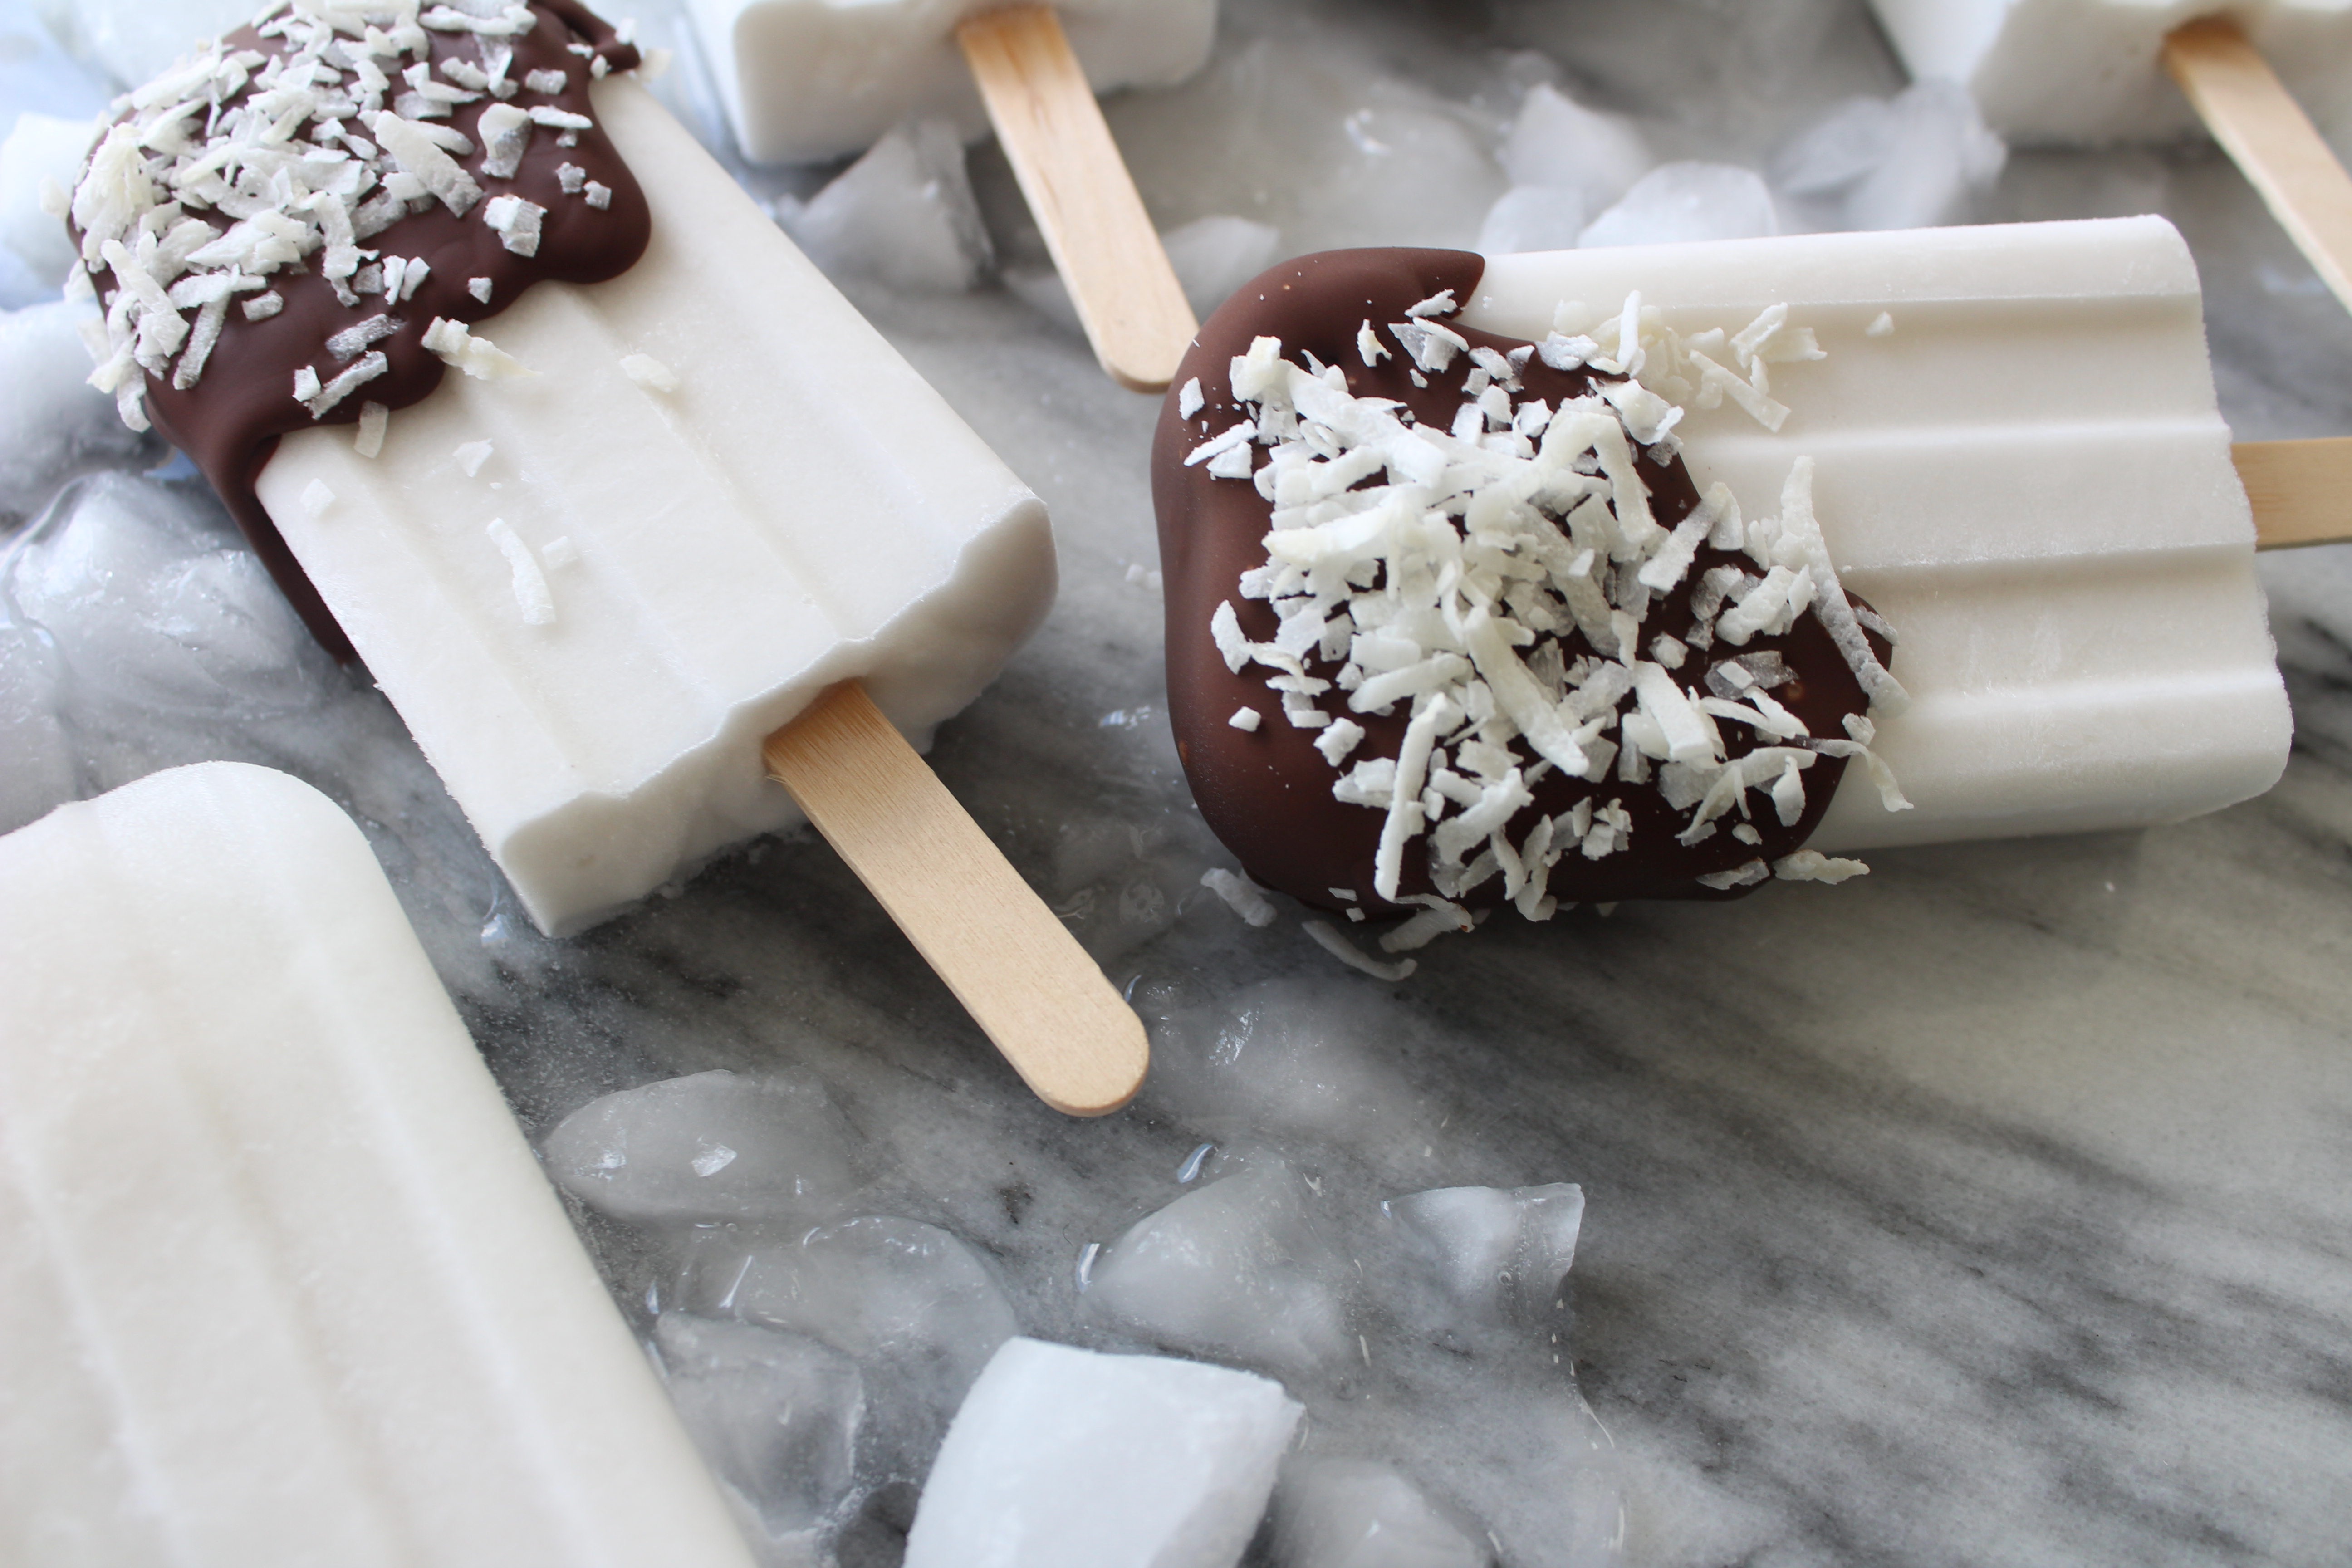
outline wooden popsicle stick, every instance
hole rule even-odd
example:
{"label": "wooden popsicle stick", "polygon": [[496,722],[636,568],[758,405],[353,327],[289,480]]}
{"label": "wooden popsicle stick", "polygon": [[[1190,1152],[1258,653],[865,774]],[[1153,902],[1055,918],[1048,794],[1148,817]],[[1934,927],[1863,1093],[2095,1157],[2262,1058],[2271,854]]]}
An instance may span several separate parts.
{"label": "wooden popsicle stick", "polygon": [[2236,444],[2232,450],[2237,468],[2253,510],[2258,549],[2265,550],[2352,542],[2352,437]]}
{"label": "wooden popsicle stick", "polygon": [[1024,5],[975,16],[958,27],[958,37],[1000,141],[1100,363],[1115,381],[1135,391],[1163,392],[1199,327],[1089,86],[1052,6]]}
{"label": "wooden popsicle stick", "polygon": [[2259,51],[2233,20],[2213,16],[2186,24],[2166,37],[2164,63],[2214,136],[2253,184],[2273,215],[2339,300],[2352,310],[2352,179]]}
{"label": "wooden popsicle stick", "polygon": [[1137,1093],[1148,1068],[1149,1046],[1142,1024],[1095,963],[853,679],[832,689],[762,744],[767,766],[898,923],[1030,1088],[1050,1107],[1072,1116],[1097,1116],[1118,1110]]}

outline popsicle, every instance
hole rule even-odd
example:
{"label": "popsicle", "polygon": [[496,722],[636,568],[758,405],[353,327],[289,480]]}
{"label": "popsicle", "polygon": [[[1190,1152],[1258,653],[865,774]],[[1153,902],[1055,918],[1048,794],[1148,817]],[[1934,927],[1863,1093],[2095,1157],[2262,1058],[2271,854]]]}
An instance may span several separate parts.
{"label": "popsicle", "polygon": [[905,119],[929,114],[951,120],[969,138],[992,124],[1103,368],[1124,386],[1155,392],[1164,388],[1197,325],[1093,96],[1122,86],[1173,86],[1202,67],[1214,37],[1216,0],[1062,0],[1061,5],[1005,5],[984,0],[694,0],[693,12],[741,150],[753,161],[808,162],[863,150]]}
{"label": "popsicle", "polygon": [[215,762],[159,773],[0,838],[0,942],[11,958],[0,1021],[0,1559],[18,1563],[702,1565],[747,1568],[751,1559],[645,1357],[617,1313],[355,826],[309,785],[266,769]]}
{"label": "popsicle", "polygon": [[2352,134],[2352,6],[2342,0],[2261,0],[2224,5],[2191,0],[1872,0],[1887,34],[1914,76],[1948,78],[1968,85],[1993,128],[2026,144],[2099,144],[2177,137],[2203,123],[2242,169],[2330,288],[2352,308],[2352,180],[2312,121],[2314,117],[2339,134]]}
{"label": "popsicle", "polygon": [[[2209,811],[2265,791],[2284,768],[2292,726],[2253,567],[2254,527],[2214,398],[2194,266],[2177,232],[2152,218],[1480,257],[1433,251],[1333,252],[1275,268],[1213,316],[1162,415],[1153,463],[1167,595],[1171,719],[1203,816],[1255,879],[1317,906],[1382,915],[1418,900],[1434,921],[1505,894],[1538,919],[1557,903],[1634,896],[1736,896],[1771,876],[1832,879],[1859,868],[1843,853],[1876,846],[2143,826]],[[1381,462],[1424,552],[1465,563],[1397,647],[1385,640],[1414,559],[1395,542],[1328,600],[1281,570],[1375,531]],[[1813,573],[1814,663],[1769,642],[1771,565]],[[1366,391],[1406,404],[1439,459],[1419,492],[1393,482],[1422,458],[1379,432]],[[1324,391],[1287,375],[1300,439],[1235,395],[1276,384],[1268,337]],[[1434,533],[1430,493],[1452,490],[1457,520]],[[1655,762],[1651,781],[1627,774],[1628,750]],[[1836,626],[1843,598],[1869,648]],[[1453,685],[1428,679],[1451,656]]]}
{"label": "popsicle", "polygon": [[[541,929],[564,935],[609,915],[738,840],[811,816],[866,878],[913,877],[882,900],[1034,1088],[1066,1110],[1122,1104],[1143,1071],[1140,1023],[909,750],[977,694],[1043,616],[1055,586],[1053,543],[1041,504],[640,87],[609,69],[635,54],[572,0],[510,7],[499,19],[388,3],[287,13],[143,89],[101,144],[74,199],[81,253],[105,290],[110,334],[98,380],[195,458],[320,637],[365,660]],[[783,744],[797,720],[824,729],[825,745]],[[205,135],[175,134],[215,95]],[[307,133],[291,156],[270,142],[283,125]]]}

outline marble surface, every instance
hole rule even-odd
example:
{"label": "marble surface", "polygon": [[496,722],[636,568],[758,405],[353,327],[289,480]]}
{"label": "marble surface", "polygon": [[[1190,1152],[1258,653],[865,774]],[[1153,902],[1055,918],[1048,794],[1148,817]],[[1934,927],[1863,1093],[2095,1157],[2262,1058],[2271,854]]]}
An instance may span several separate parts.
{"label": "marble surface", "polygon": [[[1196,884],[1223,857],[1191,808],[1162,717],[1158,596],[1144,457],[1157,405],[1105,385],[1082,346],[1002,289],[913,296],[848,277],[850,295],[1052,507],[1065,585],[1054,616],[992,691],[940,733],[934,767],[1137,1002],[1178,1070],[1267,997],[1344,1044],[1370,1111],[1327,1125],[1293,1097],[1232,1111],[1242,1135],[1317,1152],[1380,1187],[1578,1182],[1588,1202],[1570,1295],[1573,1371],[1614,1448],[1628,1562],[1656,1564],[2340,1563],[2352,1497],[2352,547],[2269,557],[2263,570],[2298,731],[2284,780],[2262,800],[2148,832],[1884,852],[1845,887],[1777,887],[1729,906],[1631,905],[1437,943],[1397,986],[1344,973],[1286,918],[1253,931]],[[523,1123],[535,1136],[605,1090],[713,1067],[813,1072],[827,1082],[905,1214],[953,1228],[991,1256],[1032,1332],[1076,1333],[1075,1237],[1103,1237],[1165,1196],[1202,1119],[1160,1090],[1105,1122],[1067,1123],[1033,1103],[831,851],[806,837],[751,846],[625,918],[561,943],[533,933],[387,707],[356,677],[307,667],[296,696],[180,699],[84,678],[63,702],[79,794],[201,756],[269,762],[316,781],[361,818]],[[2223,405],[2242,437],[2352,433],[2352,325],[2211,150],[2014,156],[1983,211],[2005,218],[2165,210],[2200,256]],[[1398,116],[1449,102],[1470,137],[1496,50],[1548,49],[1580,89],[1617,108],[1706,89],[1655,64],[1676,47],[1725,79],[1762,36],[1720,4],[1377,5],[1356,16],[1265,3],[1230,16],[1219,78],[1328,27],[1402,84],[1364,110]],[[1813,29],[1795,95],[1675,118],[1660,138],[1688,155],[1751,156],[1846,92],[1892,92],[1901,79],[1858,6],[1759,6]],[[618,1295],[641,1315],[645,1267],[626,1235],[582,1212]],[[1137,161],[1164,221],[1183,221],[1215,197],[1155,180],[1159,153]],[[1008,257],[1024,243],[982,153],[980,189]],[[1292,249],[1332,224],[1297,207],[1276,220]],[[1394,238],[1453,237],[1424,210]],[[1143,125],[1165,107],[1130,101],[1113,121]]]}

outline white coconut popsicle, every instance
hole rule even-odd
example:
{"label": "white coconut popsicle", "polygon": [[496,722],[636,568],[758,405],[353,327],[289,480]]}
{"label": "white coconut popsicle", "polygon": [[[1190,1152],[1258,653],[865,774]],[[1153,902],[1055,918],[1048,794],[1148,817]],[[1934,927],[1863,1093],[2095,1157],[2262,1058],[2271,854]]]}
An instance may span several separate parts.
{"label": "white coconut popsicle", "polygon": [[1842,579],[1897,628],[1893,670],[1913,697],[1906,711],[1880,718],[1876,745],[1916,808],[1890,814],[1862,769],[1851,769],[1811,847],[1823,850],[2144,826],[2207,812],[2264,792],[2284,770],[2292,724],[2254,567],[2255,531],[2212,388],[2195,267],[2179,236],[2159,218],[1808,237],[1510,256],[1490,261],[1463,323],[1540,341],[1563,300],[1611,310],[1635,289],[1680,333],[1741,327],[1773,304],[1818,334],[1825,359],[1775,367],[1772,395],[1793,411],[1774,434],[1727,403],[1679,426],[1686,464],[1702,489],[1718,479],[1764,509],[1800,457],[1813,458],[1815,508]]}
{"label": "white coconut popsicle", "polygon": [[1123,86],[1172,86],[1205,64],[1215,32],[1216,0],[1063,0],[1055,5],[983,0],[691,0],[691,10],[741,149],[754,162],[811,162],[864,150],[904,120],[932,115],[951,121],[969,139],[994,127],[1101,363],[1114,379],[1136,390],[1162,391],[1197,326],[1093,96]]}
{"label": "white coconut popsicle", "polygon": [[0,1017],[0,1560],[25,1564],[336,1564],[341,1567],[748,1568],[751,1558],[641,1352],[612,1304],[357,828],[320,794],[266,769],[216,762],[160,773],[0,838],[0,940],[11,974]]}
{"label": "white coconut popsicle", "polygon": [[2252,0],[2223,5],[2210,0],[1871,0],[1886,32],[1914,77],[1957,79],[1971,89],[1990,124],[2013,142],[2030,145],[2099,145],[2179,137],[2204,124],[2234,159],[2330,287],[2352,308],[2352,180],[2312,121],[2336,136],[2352,135],[2352,0]]}
{"label": "white coconut popsicle", "polygon": [[[981,692],[1051,605],[1056,572],[1047,518],[1039,501],[640,86],[617,77],[595,85],[595,115],[645,188],[654,216],[647,253],[622,277],[589,287],[541,282],[478,329],[533,375],[489,381],[451,373],[425,402],[393,412],[379,456],[361,456],[349,427],[314,427],[285,437],[255,487],[274,522],[543,930],[566,935],[625,907],[728,845],[801,820],[791,800],[764,776],[761,742],[835,683],[855,677],[916,746]],[[639,355],[676,380],[661,386]]]}
{"label": "white coconut popsicle", "polygon": [[[565,935],[685,874],[723,847],[809,814],[1041,1098],[1074,1114],[1102,1113],[1131,1097],[1148,1057],[1139,1020],[910,748],[976,695],[1041,619],[1054,594],[1054,544],[1039,501],[829,284],[626,70],[637,55],[578,0],[535,0],[486,15],[411,0],[299,1],[130,95],[78,184],[71,208],[87,283],[106,306],[95,376],[136,427],[152,419],[199,462],[320,636],[362,657],[542,929]],[[220,103],[194,131],[190,104]]]}
{"label": "white coconut popsicle", "polygon": [[[732,843],[801,820],[773,767],[1034,1089],[1060,1110],[1092,1115],[1125,1103],[1145,1070],[1141,1028],[1097,969],[856,692],[860,689],[917,748],[987,685],[1050,606],[1056,566],[1043,505],[642,88],[618,77],[595,84],[594,114],[648,195],[653,235],[645,257],[618,279],[593,285],[537,284],[482,331],[532,375],[488,380],[452,374],[423,403],[393,413],[378,456],[362,456],[348,428],[311,428],[286,437],[255,484],[269,516],[542,929],[563,935],[617,910]],[[829,691],[850,708],[836,741],[880,742],[889,777],[819,766],[857,821],[825,816],[776,740]]]}

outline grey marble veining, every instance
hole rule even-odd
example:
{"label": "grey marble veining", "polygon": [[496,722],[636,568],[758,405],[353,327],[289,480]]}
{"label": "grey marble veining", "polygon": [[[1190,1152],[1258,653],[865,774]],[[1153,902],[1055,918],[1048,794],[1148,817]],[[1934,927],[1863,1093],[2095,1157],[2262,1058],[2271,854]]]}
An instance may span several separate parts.
{"label": "grey marble veining", "polygon": [[[1191,808],[1163,720],[1159,598],[1128,572],[1156,559],[1144,457],[1157,405],[1107,387],[1082,347],[997,289],[953,299],[903,296],[846,279],[853,299],[1051,505],[1063,590],[1054,616],[986,696],[940,732],[933,766],[1136,1001],[1179,1074],[1222,1017],[1269,986],[1346,1041],[1368,1110],[1339,1133],[1284,1101],[1215,1135],[1278,1146],[1370,1194],[1446,1184],[1580,1183],[1588,1203],[1570,1300],[1575,1377],[1615,1447],[1631,1563],[1666,1564],[2338,1564],[2352,1552],[2352,547],[2271,557],[2263,569],[2298,729],[2294,760],[2273,793],[2214,816],[2140,833],[1878,852],[1870,877],[1839,888],[1777,887],[1730,906],[1631,905],[1440,942],[1393,987],[1343,972],[1286,919],[1252,931],[1197,884],[1223,857]],[[534,933],[390,710],[357,674],[310,671],[301,702],[156,712],[137,695],[76,686],[68,702],[82,793],[206,755],[270,763],[316,781],[360,817],[525,1127],[535,1137],[604,1091],[714,1067],[819,1077],[856,1131],[881,1205],[960,1233],[991,1257],[1031,1331],[1099,1340],[1073,1283],[1078,1237],[1104,1238],[1160,1202],[1203,1127],[1160,1090],[1103,1122],[1066,1122],[1032,1101],[832,852],[807,836],[751,846],[623,919],[562,943]],[[2218,157],[2193,151],[2015,157],[1990,215],[2025,219],[2158,208],[2179,221],[2200,258],[2224,406],[2242,437],[2352,433],[2352,326]],[[1647,20],[1631,5],[1371,7],[1358,42],[1378,52],[1438,37],[1429,90],[1475,107],[1464,44],[1547,47],[1614,108],[1678,87],[1659,49],[1737,23],[1695,0]],[[1810,103],[1897,85],[1883,48],[1853,7],[1779,5],[1822,61]],[[1731,104],[1677,121],[1681,154],[1727,157],[1785,134],[1812,110]],[[620,1302],[640,1321],[661,1268],[630,1234],[579,1211]],[[1242,41],[1339,23],[1269,3],[1241,9]]]}

